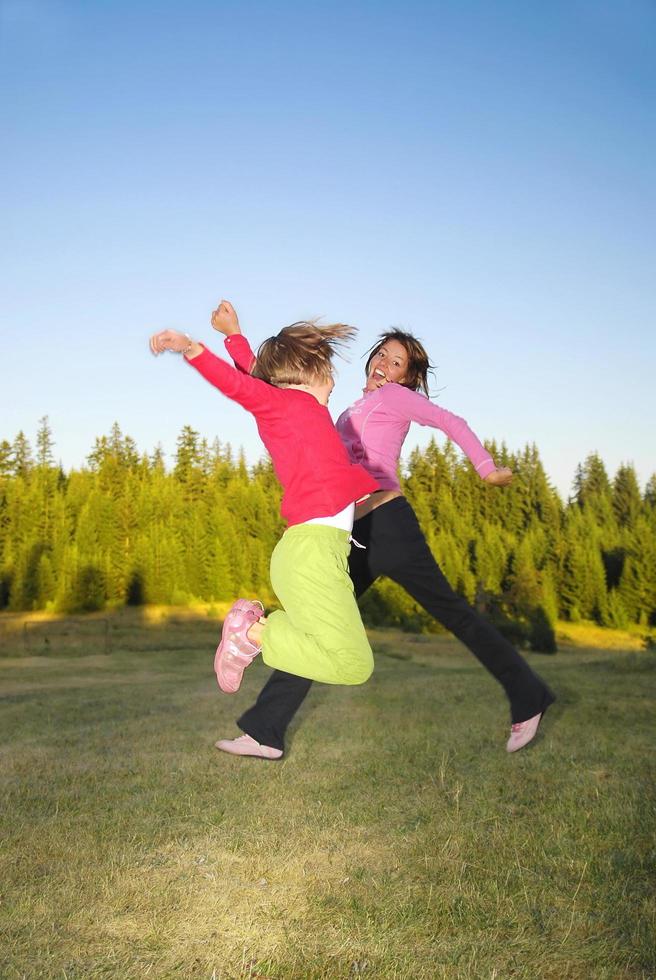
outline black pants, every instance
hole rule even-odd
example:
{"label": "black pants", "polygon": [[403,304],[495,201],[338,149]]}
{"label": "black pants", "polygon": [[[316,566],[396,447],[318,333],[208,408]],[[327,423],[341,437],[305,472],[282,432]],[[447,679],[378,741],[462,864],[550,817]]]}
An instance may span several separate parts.
{"label": "black pants", "polygon": [[[465,644],[483,665],[502,685],[509,699],[513,723],[523,721],[544,710],[554,699],[554,695],[507,640],[484,618],[453,590],[432,555],[411,506],[404,497],[400,497],[383,504],[355,523],[352,536],[367,549],[351,548],[349,569],[358,598],[380,575],[385,575],[402,586],[420,605]],[[285,731],[313,684],[309,680],[277,670],[272,673],[253,706],[240,717],[237,723],[241,730],[263,744],[284,750]]]}

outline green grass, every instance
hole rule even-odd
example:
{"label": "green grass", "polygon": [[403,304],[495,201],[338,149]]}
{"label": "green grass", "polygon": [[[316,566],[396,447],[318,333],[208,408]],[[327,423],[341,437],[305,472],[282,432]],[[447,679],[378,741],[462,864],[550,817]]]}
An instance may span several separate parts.
{"label": "green grass", "polygon": [[315,688],[293,728],[287,757],[279,764],[231,758],[212,748],[216,737],[237,734],[233,719],[253,698],[268,672],[260,663],[250,669],[237,697],[221,695],[210,672],[215,625],[206,618],[148,625],[133,617],[112,622],[112,653],[107,657],[91,627],[81,650],[26,657],[19,632],[0,663],[2,746],[2,853],[0,868],[1,977],[116,978],[366,978],[614,978],[655,976],[653,717],[656,653],[565,648],[555,657],[530,658],[560,696],[534,747],[509,757],[504,751],[508,720],[504,694],[467,652],[449,638],[372,633],[378,654],[375,678],[362,689]]}

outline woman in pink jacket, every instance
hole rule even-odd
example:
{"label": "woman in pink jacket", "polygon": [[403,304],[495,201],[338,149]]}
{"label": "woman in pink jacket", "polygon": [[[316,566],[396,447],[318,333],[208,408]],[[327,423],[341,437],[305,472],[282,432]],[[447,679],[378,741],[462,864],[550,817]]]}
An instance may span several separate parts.
{"label": "woman in pink jacket", "polygon": [[[350,550],[349,570],[358,598],[383,574],[399,584],[429,613],[458,638],[503,687],[510,703],[511,730],[506,749],[515,752],[533,740],[545,710],[555,699],[553,693],[498,630],[451,587],[432,554],[412,508],[402,492],[397,475],[401,450],[412,421],[438,428],[462,449],[484,481],[500,487],[511,483],[512,471],[499,468],[465,421],[428,400],[427,374],[430,364],[423,346],[410,334],[392,329],[375,345],[366,364],[366,384],[361,397],[339,417],[336,427],[353,463],[360,463],[382,488],[356,508],[353,539],[366,547]],[[312,686],[309,680],[275,670],[254,704],[236,722],[245,735],[216,742],[217,748],[230,753],[278,760],[283,754],[285,731]],[[249,373],[256,362],[247,340],[242,336],[234,309],[223,303],[224,316],[212,319],[214,327],[227,335],[226,346],[238,367]]]}

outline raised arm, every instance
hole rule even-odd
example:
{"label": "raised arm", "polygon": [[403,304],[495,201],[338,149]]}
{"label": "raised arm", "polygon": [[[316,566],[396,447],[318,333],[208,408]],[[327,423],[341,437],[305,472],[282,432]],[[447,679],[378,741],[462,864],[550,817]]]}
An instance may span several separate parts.
{"label": "raised arm", "polygon": [[457,444],[468,458],[481,478],[492,485],[503,486],[508,485],[512,480],[512,471],[505,468],[497,469],[494,460],[464,419],[435,404],[423,395],[397,384],[387,384],[385,388],[385,400],[391,411],[409,421],[414,421],[422,425],[438,428],[446,434],[450,440]]}
{"label": "raised arm", "polygon": [[211,324],[213,328],[225,336],[225,349],[231,357],[237,369],[245,373],[250,374],[256,362],[256,358],[246,338],[242,335],[237,314],[231,303],[226,300],[221,300],[218,307],[211,315]]}
{"label": "raised arm", "polygon": [[272,413],[277,389],[236,369],[214,354],[202,344],[192,340],[185,334],[169,330],[164,330],[150,338],[150,350],[156,355],[167,351],[171,351],[184,354],[186,360],[208,381],[225,395],[259,418]]}

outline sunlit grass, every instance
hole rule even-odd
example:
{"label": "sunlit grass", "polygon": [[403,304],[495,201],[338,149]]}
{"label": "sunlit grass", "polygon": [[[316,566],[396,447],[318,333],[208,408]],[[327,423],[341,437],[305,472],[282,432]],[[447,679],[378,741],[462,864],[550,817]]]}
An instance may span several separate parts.
{"label": "sunlit grass", "polygon": [[[73,618],[75,624],[83,624],[86,632],[101,635],[103,623],[107,622],[112,642],[122,634],[121,640],[134,646],[143,635],[145,627],[169,625],[173,627],[193,624],[196,643],[198,623],[206,618],[211,623],[212,637],[231,603],[227,601],[199,602],[186,606],[152,605],[133,608],[121,607]],[[653,630],[636,626],[628,630],[603,628],[590,621],[573,623],[562,620],[556,623],[556,635],[560,645],[622,651],[642,650]],[[0,614],[0,656],[24,652],[35,653],[33,649],[22,641],[27,624],[29,635],[47,636],[56,649],[60,648],[57,638],[72,618],[66,615],[42,610],[34,612],[6,613]]]}
{"label": "sunlit grass", "polygon": [[216,737],[237,734],[233,718],[251,701],[267,674],[262,664],[251,668],[237,697],[221,696],[210,670],[217,622],[204,611],[193,620],[178,616],[147,622],[135,612],[113,623],[112,651],[25,656],[19,631],[14,655],[0,661],[2,692],[2,858],[0,866],[0,917],[3,933],[1,977],[38,977],[392,978],[487,977],[650,977],[654,975],[654,883],[653,706],[656,671],[655,653],[567,648],[555,656],[530,660],[560,695],[534,748],[510,757],[503,750],[509,718],[501,690],[460,646],[448,638],[372,633],[378,665],[372,682],[361,689],[316,688],[302,709],[286,758],[280,764],[227,757],[212,748]]}
{"label": "sunlit grass", "polygon": [[636,628],[629,631],[603,628],[592,622],[569,623],[561,620],[556,629],[558,642],[583,647],[593,647],[599,649],[624,651],[631,650],[640,650],[645,648],[645,636],[655,631]]}

